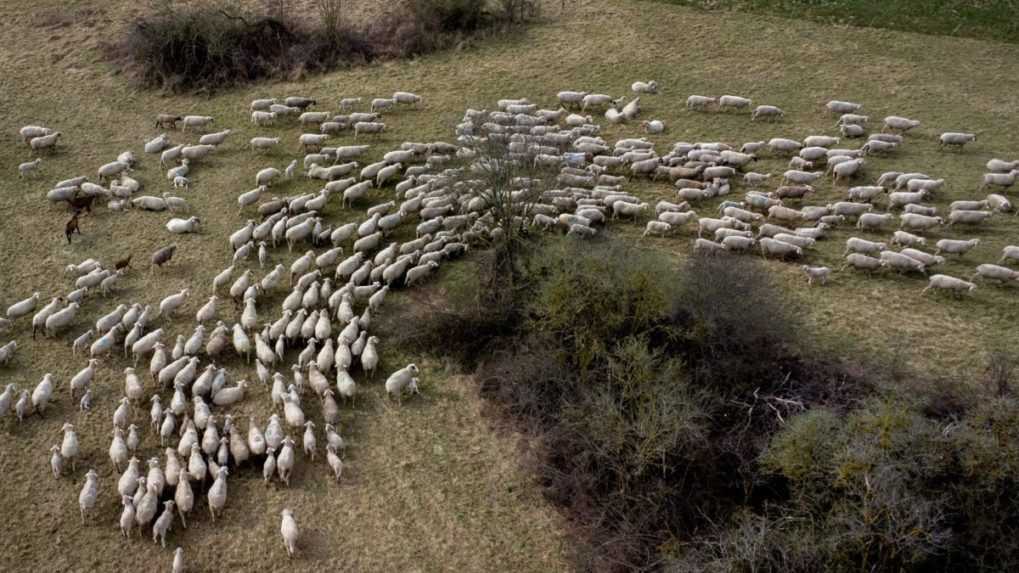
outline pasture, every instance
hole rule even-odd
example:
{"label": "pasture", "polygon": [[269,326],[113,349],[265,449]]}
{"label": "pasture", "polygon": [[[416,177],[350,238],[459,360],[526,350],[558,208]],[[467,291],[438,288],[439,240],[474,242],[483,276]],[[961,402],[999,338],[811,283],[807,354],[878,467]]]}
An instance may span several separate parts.
{"label": "pasture", "polygon": [[[404,62],[388,62],[290,82],[256,85],[208,97],[139,92],[103,58],[101,44],[141,8],[129,3],[42,0],[0,22],[0,98],[3,102],[0,192],[0,305],[6,306],[39,290],[44,302],[73,288],[63,268],[93,256],[107,264],[133,253],[136,267],[122,280],[116,298],[89,297],[71,329],[57,338],[33,340],[24,318],[0,339],[19,341],[14,361],[0,369],[0,382],[30,389],[49,371],[58,380],[54,403],[43,418],[0,419],[0,497],[10,522],[0,570],[106,570],[143,566],[168,568],[173,554],[146,539],[123,540],[117,529],[116,473],[107,458],[110,422],[129,361],[118,354],[103,362],[94,384],[95,406],[84,415],[68,397],[66,383],[85,363],[69,351],[72,339],[120,302],[157,303],[168,294],[190,287],[193,294],[167,329],[166,342],[192,331],[191,318],[211,293],[212,278],[231,262],[227,237],[255,212],[238,213],[237,195],[252,188],[255,171],[271,165],[281,169],[300,153],[296,123],[258,129],[249,122],[248,102],[255,98],[306,94],[334,113],[340,96],[376,97],[407,89],[425,97],[422,106],[386,115],[387,132],[372,140],[366,164],[405,141],[450,141],[466,107],[494,109],[496,99],[526,97],[544,107],[555,107],[556,91],[572,89],[628,96],[632,81],[656,79],[662,93],[642,97],[641,119],[663,119],[667,132],[648,137],[662,154],[676,141],[742,142],[837,132],[822,104],[833,98],[861,102],[874,127],[887,114],[922,120],[897,152],[868,159],[860,184],[872,181],[885,170],[924,171],[947,182],[932,204],[944,212],[953,200],[983,198],[978,188],[987,159],[1019,159],[1019,79],[1013,70],[1019,47],[975,40],[816,24],[750,14],[702,12],[653,2],[591,0],[547,7],[552,18],[515,38]],[[518,462],[518,437],[489,428],[472,380],[383,344],[382,374],[418,360],[423,394],[396,406],[387,402],[380,375],[353,405],[341,409],[349,475],[337,486],[323,461],[298,460],[293,488],[263,484],[257,467],[230,477],[230,498],[223,519],[212,525],[201,502],[192,528],[172,530],[167,547],[184,546],[193,570],[318,570],[562,570],[568,568],[569,545],[560,519]],[[921,373],[968,377],[983,363],[985,351],[1011,342],[1019,287],[981,284],[972,296],[919,295],[927,280],[885,272],[872,277],[849,270],[835,274],[829,286],[809,288],[798,264],[770,261],[768,266],[833,348],[848,345],[867,356],[897,355]],[[151,195],[171,190],[156,156],[141,154],[141,144],[159,134],[152,121],[161,112],[215,116],[215,128],[235,130],[221,149],[194,169],[186,198],[203,223],[200,234],[172,236],[163,228],[169,215],[141,211],[111,212],[102,204],[81,219],[81,233],[69,246],[62,235],[67,209],[44,199],[53,182],[80,174],[94,176],[96,168],[130,148],[142,161],[134,175]],[[967,278],[978,263],[996,262],[1003,246],[1018,242],[1019,219],[998,214],[986,226],[932,231],[928,238],[981,238],[980,247],[936,271]],[[737,93],[786,110],[783,121],[752,123],[747,114],[689,112],[686,96]],[[15,167],[34,156],[16,135],[25,124],[50,125],[64,134],[56,153],[45,155],[36,177],[19,181]],[[76,472],[55,481],[48,471],[48,452],[65,420],[76,424],[83,448]],[[846,224],[804,258],[808,264],[840,267],[846,237],[886,239],[892,232],[863,233]],[[75,500],[89,466],[100,474],[100,498],[94,524],[80,528]],[[292,508],[303,530],[302,558],[288,564],[279,536],[279,510]],[[268,390],[254,383],[247,401],[232,411],[237,420],[268,416]],[[640,244],[683,257],[690,253],[693,233],[688,229],[665,238],[643,239]],[[669,182],[633,180],[623,187],[648,202],[675,199]],[[980,137],[961,152],[940,151],[936,138],[942,131],[973,131]],[[468,263],[451,261],[424,287],[438,297]],[[645,219],[609,224],[606,240],[639,240]],[[642,136],[638,121],[614,126],[595,116],[606,141]],[[823,205],[843,198],[846,190],[825,178],[807,203]],[[281,197],[316,191],[321,185],[301,176],[270,190]],[[172,241],[179,245],[172,263],[150,274],[147,256]],[[334,224],[363,219],[364,206],[343,210],[334,199],[323,214]],[[279,136],[283,142],[270,154],[255,155],[245,143],[255,135]],[[251,365],[236,357],[223,363],[233,379],[255,379]],[[788,159],[762,156],[752,170],[780,175]],[[140,410],[144,460],[161,452]],[[288,264],[304,250],[274,249],[269,265]],[[715,216],[718,198],[693,206],[703,216]],[[392,199],[392,187],[371,191],[371,204]],[[272,319],[283,293],[273,297],[259,316]],[[232,323],[241,313],[223,303],[220,318]],[[170,131],[173,142],[195,142],[193,135]],[[346,133],[329,144],[353,144]],[[743,194],[738,182],[730,200]]]}

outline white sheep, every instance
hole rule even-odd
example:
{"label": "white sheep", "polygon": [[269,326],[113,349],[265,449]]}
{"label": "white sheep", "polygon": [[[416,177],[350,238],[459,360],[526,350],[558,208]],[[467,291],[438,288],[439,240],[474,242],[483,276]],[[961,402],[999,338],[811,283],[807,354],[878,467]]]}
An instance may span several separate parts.
{"label": "white sheep", "polygon": [[831,273],[831,268],[824,266],[816,266],[802,265],[801,269],[806,275],[808,279],[808,286],[812,285],[817,280],[822,286],[826,284]]}
{"label": "white sheep", "polygon": [[861,104],[845,101],[836,100],[828,101],[825,106],[830,113],[837,114],[841,114],[854,113],[858,111],[863,107]]}
{"label": "white sheep", "polygon": [[200,220],[197,216],[193,216],[187,219],[172,218],[167,222],[165,226],[168,231],[172,233],[178,234],[197,233],[199,228]]}
{"label": "white sheep", "polygon": [[372,113],[379,113],[383,111],[392,109],[396,103],[395,99],[389,98],[373,98],[370,103],[370,109]]}
{"label": "white sheep", "polygon": [[845,258],[845,264],[838,270],[842,271],[851,266],[859,270],[864,270],[869,274],[873,271],[880,270],[882,266],[881,260],[864,254],[856,253],[850,253]]}
{"label": "white sheep", "polygon": [[654,220],[646,222],[646,227],[641,237],[645,237],[649,235],[655,235],[664,236],[670,233],[673,227],[667,222]]}
{"label": "white sheep", "polygon": [[1008,188],[1013,186],[1019,178],[1019,170],[1013,170],[1007,173],[987,173],[983,175],[983,181],[980,189],[982,190],[989,186],[995,186],[1004,188]]}
{"label": "white sheep", "polygon": [[925,295],[930,289],[949,290],[956,296],[963,291],[970,293],[978,287],[974,283],[946,275],[940,274],[929,276],[929,284],[921,291],[921,295]]}
{"label": "white sheep", "polygon": [[926,265],[921,261],[912,257],[889,250],[885,250],[880,253],[879,258],[883,267],[891,268],[896,271],[908,272],[915,271],[926,275]]}
{"label": "white sheep", "polygon": [[967,143],[977,141],[977,135],[972,133],[946,132],[939,137],[939,147],[943,148],[947,146],[962,148]]}
{"label": "white sheep", "polygon": [[289,557],[292,558],[296,553],[299,536],[299,530],[291,510],[287,509],[283,509],[281,513],[282,518],[280,532]]}
{"label": "white sheep", "polygon": [[635,82],[631,85],[631,89],[634,93],[643,94],[657,94],[659,87],[657,81],[653,80],[647,82],[639,81]]}
{"label": "white sheep", "polygon": [[752,105],[752,100],[744,97],[729,95],[723,95],[719,97],[717,102],[719,109],[732,109],[736,110],[747,109]]}
{"label": "white sheep", "polygon": [[225,467],[220,467],[218,471],[217,476],[207,495],[207,500],[210,514],[214,522],[218,513],[221,515],[227,500],[227,481],[228,469]]}
{"label": "white sheep", "polygon": [[889,116],[884,118],[884,125],[886,130],[899,131],[903,132],[911,130],[921,125],[920,121],[910,119],[898,116]]}
{"label": "white sheep", "polygon": [[25,178],[32,173],[36,172],[42,161],[41,158],[36,158],[35,160],[27,162],[20,163],[18,167],[19,178]]}
{"label": "white sheep", "polygon": [[937,240],[935,255],[943,253],[952,254],[964,255],[980,244],[980,239],[961,240],[945,239]]}
{"label": "white sheep", "polygon": [[380,134],[385,131],[386,123],[361,121],[354,124],[355,139],[362,134]]}
{"label": "white sheep", "polygon": [[33,139],[38,137],[52,134],[53,130],[45,127],[33,125],[27,125],[19,129],[19,133],[24,143],[28,144]]}
{"label": "white sheep", "polygon": [[33,151],[47,150],[51,150],[56,147],[58,140],[62,134],[59,132],[54,132],[47,135],[32,138],[28,143]]}
{"label": "white sheep", "polygon": [[751,121],[755,121],[760,118],[768,118],[773,121],[784,117],[784,111],[776,106],[768,105],[762,105],[755,108],[751,116]]}
{"label": "white sheep", "polygon": [[928,230],[944,224],[944,220],[940,217],[934,217],[911,213],[900,215],[900,229],[906,229],[918,231]]}
{"label": "white sheep", "polygon": [[98,495],[98,475],[94,469],[90,469],[86,475],[86,481],[82,489],[79,494],[79,502],[82,524],[85,523],[86,514],[90,514],[95,506]]}
{"label": "white sheep", "polygon": [[208,126],[214,122],[214,118],[210,116],[191,115],[187,115],[182,118],[182,131],[188,131],[189,128],[200,128]]}
{"label": "white sheep", "polygon": [[393,93],[392,98],[393,101],[398,104],[404,104],[417,106],[422,101],[422,97],[410,92],[398,91]]}
{"label": "white sheep", "polygon": [[153,542],[160,541],[162,547],[165,549],[166,546],[165,541],[166,535],[172,525],[174,513],[175,501],[171,500],[164,501],[164,509],[162,513],[156,520],[152,528],[153,538]]}
{"label": "white sheep", "polygon": [[408,389],[413,393],[419,393],[416,375],[420,372],[415,363],[411,363],[399,370],[389,376],[385,384],[387,395],[391,398],[396,398],[399,404],[404,389]]}
{"label": "white sheep", "polygon": [[251,112],[251,123],[260,126],[269,126],[274,124],[278,115],[276,112],[259,110]]}

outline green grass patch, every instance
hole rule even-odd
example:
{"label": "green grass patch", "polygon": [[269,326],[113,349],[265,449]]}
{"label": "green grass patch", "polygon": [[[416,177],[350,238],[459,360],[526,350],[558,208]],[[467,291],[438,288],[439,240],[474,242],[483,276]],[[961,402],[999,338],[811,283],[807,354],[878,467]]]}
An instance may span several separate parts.
{"label": "green grass patch", "polygon": [[777,15],[782,17],[807,19],[830,24],[882,28],[930,34],[977,38],[1019,43],[1019,4],[1014,0],[930,0],[924,1],[908,0],[663,0],[671,3],[711,10],[736,10]]}

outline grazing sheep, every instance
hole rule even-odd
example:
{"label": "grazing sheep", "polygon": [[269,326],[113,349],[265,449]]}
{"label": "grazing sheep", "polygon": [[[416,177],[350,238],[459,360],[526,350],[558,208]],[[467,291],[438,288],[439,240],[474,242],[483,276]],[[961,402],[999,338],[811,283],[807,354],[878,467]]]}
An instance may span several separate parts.
{"label": "grazing sheep", "polygon": [[658,94],[658,83],[654,80],[647,82],[638,81],[631,84],[631,89],[634,93],[643,94]]}
{"label": "grazing sheep", "polygon": [[929,276],[929,284],[921,291],[921,295],[925,295],[930,289],[945,290],[950,290],[956,297],[963,291],[970,293],[978,287],[974,283],[946,275],[940,274]]}

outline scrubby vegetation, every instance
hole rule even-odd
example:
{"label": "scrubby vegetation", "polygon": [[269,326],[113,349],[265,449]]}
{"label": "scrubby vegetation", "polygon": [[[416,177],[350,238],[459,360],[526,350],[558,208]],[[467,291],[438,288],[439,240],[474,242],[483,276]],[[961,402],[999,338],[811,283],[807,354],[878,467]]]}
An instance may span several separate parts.
{"label": "scrubby vegetation", "polygon": [[360,64],[380,58],[409,57],[447,48],[482,34],[503,33],[538,17],[538,3],[533,0],[406,0],[395,4],[387,14],[375,21],[358,25],[347,18],[341,0],[319,0],[313,4],[313,17],[300,18],[288,2],[273,3],[264,13],[245,10],[233,3],[215,2],[187,4],[163,3],[156,10],[140,17],[131,24],[122,42],[111,46],[111,55],[127,64],[141,85],[175,91],[210,90],[266,78],[300,76]]}
{"label": "scrubby vegetation", "polygon": [[1017,6],[1014,0],[980,0],[895,1],[883,0],[665,0],[672,3],[712,10],[730,9],[772,14],[792,18],[803,18],[827,23],[893,29],[919,33],[960,36],[1019,43],[1019,23],[1015,18]]}
{"label": "scrubby vegetation", "polygon": [[[831,356],[817,347],[788,296],[772,284],[763,265],[748,259],[695,257],[680,266],[664,256],[608,241],[592,244],[560,239],[533,251],[511,297],[499,293],[500,304],[490,304],[492,293],[464,288],[414,321],[391,316],[403,326],[399,344],[449,357],[473,372],[494,412],[534,439],[534,470],[549,499],[566,510],[578,536],[576,559],[583,570],[610,571],[661,569],[680,571],[862,571],[1001,570],[1019,565],[1017,467],[1019,463],[1019,411],[1010,389],[1011,360],[999,354],[987,374],[988,389],[959,390],[953,383],[908,383],[900,373],[851,356]],[[489,253],[481,259],[478,281],[494,266]]]}

